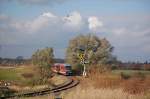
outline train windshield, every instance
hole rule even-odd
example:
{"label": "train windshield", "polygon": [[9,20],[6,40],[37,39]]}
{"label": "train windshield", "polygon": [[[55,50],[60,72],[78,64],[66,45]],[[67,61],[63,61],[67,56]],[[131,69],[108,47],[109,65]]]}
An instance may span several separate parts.
{"label": "train windshield", "polygon": [[66,66],[67,71],[68,70],[71,70],[71,66]]}

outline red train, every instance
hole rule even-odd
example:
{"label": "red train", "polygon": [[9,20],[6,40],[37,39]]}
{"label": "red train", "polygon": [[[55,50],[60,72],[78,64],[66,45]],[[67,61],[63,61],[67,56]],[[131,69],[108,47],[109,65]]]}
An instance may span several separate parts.
{"label": "red train", "polygon": [[70,64],[56,63],[52,66],[52,71],[58,73],[65,75],[72,75],[72,69]]}

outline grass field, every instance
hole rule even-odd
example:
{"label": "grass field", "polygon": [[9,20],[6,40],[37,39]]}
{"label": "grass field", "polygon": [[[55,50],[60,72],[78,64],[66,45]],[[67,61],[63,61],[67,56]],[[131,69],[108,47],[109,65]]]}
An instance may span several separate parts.
{"label": "grass field", "polygon": [[[39,74],[37,70],[36,72],[37,67],[35,66],[21,66],[17,67],[9,67],[3,68],[5,67],[0,67],[0,84],[3,85],[5,84],[2,82],[7,82],[12,83],[11,85],[13,86],[9,86],[10,89],[10,87],[14,89],[15,86],[15,89],[20,90],[24,89],[22,88],[28,89],[32,87],[33,90],[34,88],[34,87],[47,85],[46,86],[48,85],[46,84],[36,84],[36,86],[33,85],[34,82],[36,82],[36,77],[37,79]],[[55,76],[53,78],[49,79],[49,82],[52,82],[50,83],[56,86],[65,82],[69,80],[66,77],[59,75]]]}
{"label": "grass field", "polygon": [[21,67],[8,68],[0,67],[0,80],[3,81],[1,80],[6,81],[17,82],[18,83],[27,84],[31,81],[29,80],[33,77],[29,78],[31,77],[27,78],[26,78],[22,75],[27,74],[31,74],[29,75],[33,74],[33,76],[36,76],[36,73],[35,68],[37,67],[31,66],[19,66]]}
{"label": "grass field", "polygon": [[17,69],[12,68],[10,69],[0,69],[0,80],[14,80],[12,81],[16,80],[20,80],[21,76],[20,76],[18,71],[15,70]]}

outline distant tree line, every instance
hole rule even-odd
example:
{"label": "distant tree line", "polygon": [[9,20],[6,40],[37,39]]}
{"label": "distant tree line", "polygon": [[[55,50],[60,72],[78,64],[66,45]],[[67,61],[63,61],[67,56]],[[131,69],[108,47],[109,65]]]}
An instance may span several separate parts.
{"label": "distant tree line", "polygon": [[31,64],[31,59],[23,59],[13,58],[15,59],[11,58],[0,58],[0,65],[3,66],[16,66],[23,65],[27,65]]}
{"label": "distant tree line", "polygon": [[[25,59],[20,59],[22,60],[15,58],[1,58],[0,56],[0,65],[3,66],[14,66],[27,65],[25,66],[30,65],[32,64],[32,59],[31,58]],[[64,59],[54,58],[54,63],[63,63],[66,61]]]}
{"label": "distant tree line", "polygon": [[126,70],[150,70],[150,63],[120,63],[111,67],[113,68],[111,69],[115,69]]}

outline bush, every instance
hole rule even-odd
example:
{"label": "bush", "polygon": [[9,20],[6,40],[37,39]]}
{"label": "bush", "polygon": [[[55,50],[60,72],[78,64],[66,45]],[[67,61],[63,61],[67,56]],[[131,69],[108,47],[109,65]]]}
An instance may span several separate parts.
{"label": "bush", "polygon": [[115,70],[119,68],[115,65],[112,65],[111,68],[111,70]]}
{"label": "bush", "polygon": [[32,78],[33,76],[33,74],[31,73],[24,73],[21,75],[25,78]]}
{"label": "bush", "polygon": [[128,74],[126,74],[122,72],[120,73],[121,79],[125,79],[125,80],[130,78],[131,76]]}
{"label": "bush", "polygon": [[142,80],[144,80],[146,77],[144,73],[138,72],[134,74],[133,77],[138,78]]}
{"label": "bush", "polygon": [[11,95],[15,93],[15,91],[10,89],[7,87],[0,87],[0,98],[3,98],[7,96]]}
{"label": "bush", "polygon": [[83,66],[80,64],[76,65],[73,65],[72,68],[73,75],[81,75],[81,74],[83,70]]}

